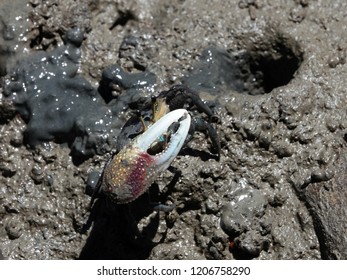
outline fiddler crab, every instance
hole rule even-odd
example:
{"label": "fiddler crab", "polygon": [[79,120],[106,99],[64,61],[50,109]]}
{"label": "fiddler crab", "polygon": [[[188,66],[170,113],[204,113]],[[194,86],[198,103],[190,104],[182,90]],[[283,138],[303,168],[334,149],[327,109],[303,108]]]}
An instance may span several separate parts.
{"label": "fiddler crab", "polygon": [[[117,141],[116,147],[117,153],[109,160],[104,169],[99,181],[95,192],[91,201],[91,207],[95,198],[95,193],[102,192],[116,204],[126,204],[135,200],[148,190],[158,176],[169,167],[180,151],[184,144],[191,140],[194,131],[201,131],[207,134],[211,139],[213,151],[219,159],[220,147],[220,143],[216,132],[210,123],[200,118],[192,118],[188,111],[182,107],[186,104],[195,105],[199,111],[205,113],[211,119],[216,117],[211,110],[200,98],[196,92],[182,85],[177,85],[166,91],[162,92],[156,97],[152,97],[152,103],[127,121],[122,129]],[[171,211],[174,207],[165,208],[158,208],[163,211]]]}

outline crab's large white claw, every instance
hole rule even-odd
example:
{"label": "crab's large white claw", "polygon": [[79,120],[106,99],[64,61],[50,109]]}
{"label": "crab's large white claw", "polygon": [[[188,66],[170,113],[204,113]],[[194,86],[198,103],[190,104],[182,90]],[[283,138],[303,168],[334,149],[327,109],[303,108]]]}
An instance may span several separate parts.
{"label": "crab's large white claw", "polygon": [[166,134],[170,126],[174,123],[178,123],[179,127],[176,132],[172,134],[166,148],[161,152],[153,156],[158,169],[163,170],[167,169],[171,163],[175,158],[180,151],[187,137],[191,122],[191,118],[187,110],[183,109],[178,109],[168,113],[161,118],[151,126],[140,136],[134,141],[136,141],[135,145],[143,151],[147,151],[151,145],[161,137],[161,136]]}
{"label": "crab's large white claw", "polygon": [[[186,139],[190,126],[191,118],[188,112],[184,109],[179,109],[170,112],[164,116],[152,125],[143,133],[135,138],[132,142],[127,145],[109,162],[105,168],[103,178],[102,189],[114,202],[119,204],[128,203],[134,200],[146,191],[160,173],[167,169],[180,151]],[[152,150],[159,145],[158,151]]]}

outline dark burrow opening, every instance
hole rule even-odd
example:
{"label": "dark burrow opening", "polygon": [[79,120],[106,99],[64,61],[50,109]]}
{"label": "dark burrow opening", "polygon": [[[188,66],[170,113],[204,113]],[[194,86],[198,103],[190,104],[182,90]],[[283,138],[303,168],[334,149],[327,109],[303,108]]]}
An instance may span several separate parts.
{"label": "dark burrow opening", "polygon": [[[265,50],[257,50],[249,52],[249,76],[248,80],[251,78],[254,82],[254,86],[260,90],[259,94],[271,92],[275,88],[287,85],[293,78],[296,72],[299,68],[303,60],[303,52],[299,50],[298,46],[283,39],[279,38],[273,45],[272,48]],[[252,90],[248,93],[252,94]]]}
{"label": "dark burrow opening", "polygon": [[251,34],[241,40],[242,44],[239,51],[228,51],[214,47],[210,47],[204,50],[200,56],[200,60],[193,68],[183,79],[183,83],[198,91],[207,91],[213,94],[218,94],[224,90],[232,90],[243,94],[258,95],[269,93],[275,88],[287,85],[293,78],[296,72],[300,67],[303,60],[303,52],[297,42],[291,38],[275,32],[269,33],[265,32],[262,36]]}

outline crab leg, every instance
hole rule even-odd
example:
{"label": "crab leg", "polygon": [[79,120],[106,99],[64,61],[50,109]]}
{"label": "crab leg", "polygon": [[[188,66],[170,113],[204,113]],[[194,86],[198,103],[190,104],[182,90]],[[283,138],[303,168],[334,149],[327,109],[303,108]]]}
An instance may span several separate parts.
{"label": "crab leg", "polygon": [[[127,145],[109,162],[104,171],[102,189],[114,202],[119,204],[131,202],[145,192],[154,181],[156,177],[166,170],[177,155],[181,149],[187,137],[191,122],[191,118],[188,112],[184,109],[177,109],[165,115],[152,125],[144,132]],[[157,153],[149,152],[152,146],[163,142],[162,148]],[[172,130],[172,125],[176,126],[177,130]]]}

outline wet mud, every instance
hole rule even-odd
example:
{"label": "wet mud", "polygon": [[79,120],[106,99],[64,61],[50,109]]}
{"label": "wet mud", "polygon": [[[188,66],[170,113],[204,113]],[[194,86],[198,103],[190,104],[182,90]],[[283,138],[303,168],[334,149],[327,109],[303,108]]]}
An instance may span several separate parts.
{"label": "wet mud", "polygon": [[[346,19],[344,12],[347,7],[344,1],[172,1],[82,1],[14,1],[0,0],[0,244],[0,259],[347,259],[347,191],[345,186],[347,126],[346,97]],[[218,121],[213,123],[218,132],[221,144],[221,154],[219,160],[211,151],[212,142],[203,133],[197,132],[172,164],[177,172],[164,172],[145,194],[131,204],[115,205],[101,194],[89,212],[90,197],[99,175],[114,150],[121,127],[139,109],[146,105],[150,97],[181,83],[196,91],[218,117]],[[177,208],[167,213],[153,211],[153,206],[160,202]],[[189,109],[194,118],[203,116],[193,105]]]}

